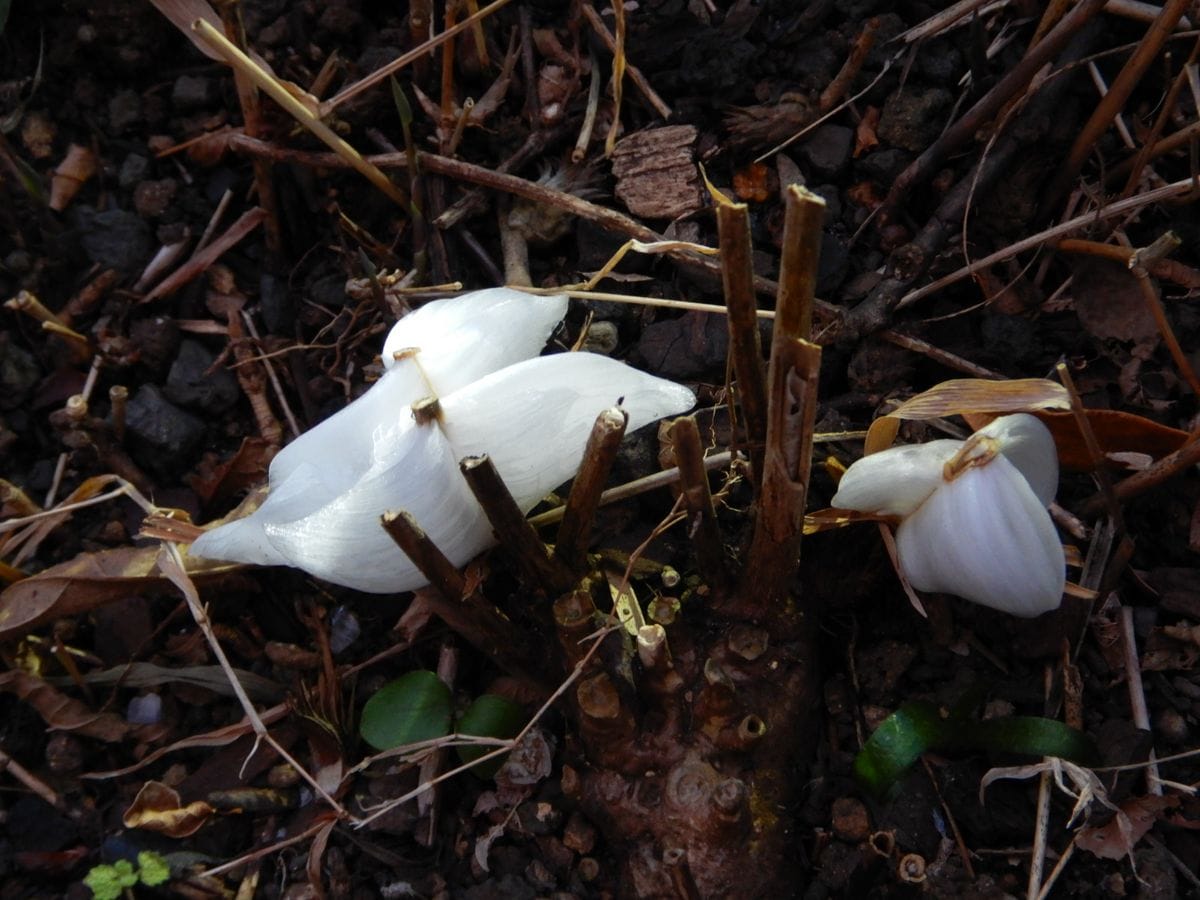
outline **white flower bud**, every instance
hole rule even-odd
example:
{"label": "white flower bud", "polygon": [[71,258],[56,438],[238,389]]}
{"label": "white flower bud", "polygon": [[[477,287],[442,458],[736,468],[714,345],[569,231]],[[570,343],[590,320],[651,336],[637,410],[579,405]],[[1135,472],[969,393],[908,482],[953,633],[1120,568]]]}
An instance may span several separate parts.
{"label": "white flower bud", "polygon": [[1058,468],[1053,439],[1044,425],[1032,415],[1018,414],[999,418],[964,441],[940,441],[886,450],[858,461],[848,468],[833,500],[834,507],[903,517],[896,534],[897,557],[902,573],[916,589],[956,594],[972,601],[1029,618],[1059,607],[1065,583],[1065,557],[1047,508],[1057,488]]}
{"label": "white flower bud", "polygon": [[[271,467],[270,495],[254,514],[206,533],[192,545],[191,555],[250,563],[292,565],[332,582],[376,594],[409,590],[426,584],[425,578],[391,540],[379,522],[384,511],[406,510],[455,565],[462,565],[495,542],[490,525],[458,469],[463,457],[487,453],[524,511],[577,471],[591,426],[600,411],[621,401],[630,418],[630,429],[687,409],[695,402],[690,390],[606,358],[584,353],[561,354],[513,363],[487,344],[494,338],[508,341],[527,357],[541,349],[566,300],[520,295],[522,306],[509,306],[505,316],[485,328],[465,327],[455,337],[410,329],[398,341],[422,340],[420,352],[394,358],[384,377],[361,398],[290,445],[286,465]],[[411,405],[445,384],[455,388],[439,398],[439,412],[435,420],[417,423]],[[466,322],[442,308],[432,319],[454,328]],[[484,312],[504,307],[508,299],[502,298]],[[524,315],[524,332],[512,324]],[[555,308],[535,302],[552,299]]]}

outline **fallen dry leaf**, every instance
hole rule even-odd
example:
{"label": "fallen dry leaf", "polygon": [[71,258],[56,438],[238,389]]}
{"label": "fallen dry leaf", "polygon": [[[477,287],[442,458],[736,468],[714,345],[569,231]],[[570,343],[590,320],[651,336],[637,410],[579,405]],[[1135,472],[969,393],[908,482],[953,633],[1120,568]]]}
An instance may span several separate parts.
{"label": "fallen dry leaf", "polygon": [[[142,547],[126,547],[83,554],[13,584],[0,593],[0,640],[13,640],[54,619],[77,615],[138,591],[165,587],[168,583],[157,570],[158,546]],[[197,578],[209,578],[235,570],[238,565],[213,561],[188,559],[188,573]]]}
{"label": "fallen dry leaf", "polygon": [[953,379],[942,383],[909,399],[871,424],[864,442],[864,456],[890,447],[895,439],[901,420],[921,420],[962,414],[969,421],[979,414],[1003,414],[1050,409],[1069,409],[1069,394],[1061,384],[1045,379],[988,380],[984,379]]}
{"label": "fallen dry leaf", "polygon": [[1111,260],[1086,257],[1075,266],[1072,287],[1076,311],[1082,325],[1094,337],[1104,341],[1130,342],[1135,346],[1134,355],[1144,358],[1161,338],[1153,316],[1147,306],[1136,278],[1125,265]]}
{"label": "fallen dry leaf", "polygon": [[144,785],[121,818],[126,828],[140,828],[161,833],[173,838],[183,838],[195,834],[216,812],[210,805],[202,801],[195,801],[182,807],[180,796],[175,790],[160,782],[150,781]]}
{"label": "fallen dry leaf", "polygon": [[1076,836],[1076,845],[1098,857],[1106,859],[1121,859],[1127,856],[1132,860],[1134,847],[1153,826],[1164,810],[1178,806],[1178,797],[1168,796],[1148,795],[1143,797],[1133,797],[1121,803],[1117,813],[1110,822],[1100,827],[1084,826]]}
{"label": "fallen dry leaf", "polygon": [[66,731],[112,743],[124,739],[132,727],[122,718],[112,713],[96,713],[80,701],[71,698],[51,686],[42,679],[18,670],[12,670],[0,674],[0,689],[12,693],[34,709],[46,723],[49,729]]}

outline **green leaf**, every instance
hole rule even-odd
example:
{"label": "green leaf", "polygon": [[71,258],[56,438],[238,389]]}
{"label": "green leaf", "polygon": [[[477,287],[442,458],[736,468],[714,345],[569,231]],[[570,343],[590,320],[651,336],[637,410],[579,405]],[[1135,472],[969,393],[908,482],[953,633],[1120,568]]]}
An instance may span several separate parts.
{"label": "green leaf", "polygon": [[959,711],[943,714],[933,703],[914,701],[904,705],[881,724],[871,736],[855,759],[854,776],[866,790],[881,798],[887,795],[922,754],[930,750],[951,751],[981,751],[1058,757],[1086,764],[1097,758],[1096,748],[1087,736],[1056,720],[1038,717],[1014,716],[978,721]]}
{"label": "green leaf", "polygon": [[[464,713],[457,724],[456,731],[461,735],[476,737],[486,737],[506,739],[513,737],[519,733],[525,721],[522,709],[518,704],[499,696],[486,694],[477,698]],[[489,746],[460,746],[455,749],[462,763],[471,762],[496,749]],[[503,755],[475,766],[471,771],[482,778],[489,779],[494,777],[504,762]]]}
{"label": "green leaf", "polygon": [[864,788],[877,796],[883,797],[924,752],[941,744],[946,736],[946,722],[933,704],[922,701],[914,701],[904,705],[884,721],[872,734],[856,758],[854,764],[854,776]]}
{"label": "green leaf", "polygon": [[153,887],[167,882],[171,875],[170,867],[166,859],[161,855],[152,851],[143,851],[138,853],[139,879],[143,884]]}
{"label": "green leaf", "polygon": [[396,78],[392,75],[389,79],[392,96],[402,127],[407,132],[413,121],[413,115],[411,107],[403,90]]}
{"label": "green leaf", "polygon": [[0,35],[2,35],[5,29],[9,16],[11,5],[11,0],[0,0]]}
{"label": "green leaf", "polygon": [[123,890],[120,877],[115,867],[111,865],[99,865],[92,868],[83,880],[83,884],[90,889],[95,900],[118,900]]}
{"label": "green leaf", "polygon": [[377,750],[386,750],[395,747],[449,735],[452,716],[452,698],[450,690],[433,671],[419,670],[409,673],[383,687],[368,700],[361,713],[360,733],[364,740]]}

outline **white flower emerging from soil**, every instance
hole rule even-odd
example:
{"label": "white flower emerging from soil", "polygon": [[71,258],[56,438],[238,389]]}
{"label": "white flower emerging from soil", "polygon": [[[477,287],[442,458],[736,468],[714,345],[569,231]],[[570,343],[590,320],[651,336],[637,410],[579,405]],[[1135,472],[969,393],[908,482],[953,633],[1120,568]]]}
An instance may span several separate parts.
{"label": "white flower emerging from soil", "polygon": [[[498,288],[429,304],[398,322],[384,344],[385,375],[360,398],[289,445],[272,461],[268,497],[253,514],[205,533],[190,548],[193,556],[267,565],[291,565],[332,582],[376,594],[412,590],[428,582],[379,524],[384,511],[407,510],[455,565],[462,565],[494,543],[491,527],[457,467],[461,458],[487,453],[519,505],[526,511],[577,471],[592,422],[602,410],[621,401],[632,429],[692,407],[695,399],[688,389],[600,356],[579,352],[534,358],[566,310],[566,297],[538,297]],[[428,398],[437,399],[437,416],[417,422],[412,405]]]}
{"label": "white flower emerging from soil", "polygon": [[857,461],[846,470],[832,503],[833,507],[901,517],[896,537],[899,567],[911,585],[921,590],[950,593],[1018,616],[1032,617],[1059,607],[1065,583],[1065,560],[1062,546],[1046,508],[1055,496],[1058,478],[1057,454],[1048,429],[1032,415],[1017,414],[998,418],[965,441],[943,440],[885,450]]}

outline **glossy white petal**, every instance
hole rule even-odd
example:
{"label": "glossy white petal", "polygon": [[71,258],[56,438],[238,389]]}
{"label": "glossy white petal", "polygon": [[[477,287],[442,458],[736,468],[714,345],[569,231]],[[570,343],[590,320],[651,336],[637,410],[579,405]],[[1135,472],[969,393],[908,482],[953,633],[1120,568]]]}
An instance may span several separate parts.
{"label": "glossy white petal", "polygon": [[986,465],[968,469],[953,481],[941,485],[917,511],[902,522],[895,536],[900,568],[913,586],[921,590],[951,593],[1018,616],[1031,617],[1059,607],[1065,582],[1065,561],[1062,547],[1046,508],[1017,468],[1000,454]]}
{"label": "glossy white petal", "polygon": [[567,353],[527,360],[482,379],[442,399],[443,427],[459,458],[487,453],[522,509],[527,510],[577,472],[586,441],[598,413],[619,401],[630,417],[629,432],[665,416],[681,413],[694,406],[695,397],[687,388],[637,370],[606,357],[588,353]]}
{"label": "glossy white petal", "polygon": [[386,338],[381,355],[385,368],[394,366],[394,353],[412,348],[418,348],[422,365],[437,395],[444,396],[486,375],[518,361],[539,355],[557,324],[566,314],[568,301],[565,295],[541,296],[501,287],[469,293],[453,298],[431,302],[400,319]]}
{"label": "glossy white petal", "polygon": [[1059,474],[1057,452],[1049,429],[1037,418],[1029,414],[1021,413],[997,418],[976,433],[995,439],[1006,458],[1019,470],[1044,506],[1048,506],[1053,500],[1057,490]]}
{"label": "glossy white petal", "polygon": [[[386,339],[382,356],[386,368],[384,376],[355,401],[293,441],[276,455],[269,469],[272,489],[303,461],[317,466],[325,475],[328,490],[323,502],[352,485],[370,466],[376,446],[389,444],[397,428],[408,427],[409,405],[428,396],[448,394],[503,367],[537,355],[566,311],[568,299],[562,295],[543,297],[499,287],[432,302],[407,315],[394,326]],[[416,359],[394,360],[394,351],[417,348]],[[355,440],[347,442],[345,435],[355,433]]]}
{"label": "glossy white petal", "polygon": [[831,503],[835,508],[887,515],[905,516],[911,514],[943,483],[943,466],[962,446],[962,441],[942,439],[916,445],[892,447],[857,460],[843,474]]}
{"label": "glossy white petal", "polygon": [[386,463],[376,464],[354,486],[303,518],[292,521],[265,521],[262,529],[275,550],[291,564],[328,581],[367,592],[384,593],[416,589],[428,581],[392,541],[380,524],[380,515],[389,510],[407,510],[451,561],[460,567],[493,542],[491,528],[457,468],[458,458],[436,423],[409,428],[397,436]]}

